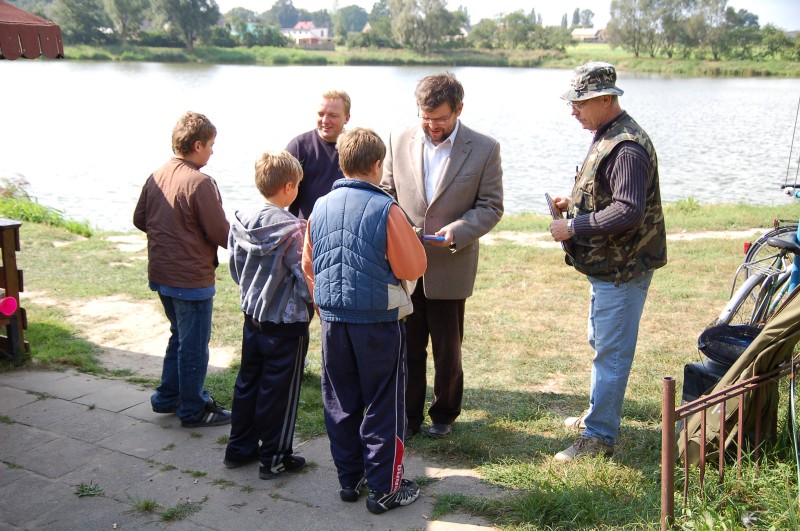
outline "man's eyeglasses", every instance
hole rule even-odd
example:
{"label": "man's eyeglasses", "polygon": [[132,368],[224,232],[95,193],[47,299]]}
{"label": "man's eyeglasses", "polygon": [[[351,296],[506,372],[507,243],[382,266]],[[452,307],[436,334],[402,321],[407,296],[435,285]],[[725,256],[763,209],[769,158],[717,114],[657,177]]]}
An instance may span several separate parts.
{"label": "man's eyeglasses", "polygon": [[429,118],[421,116],[418,110],[418,116],[423,124],[435,125],[440,126],[447,124],[452,117],[455,111],[452,111],[447,117],[441,118]]}
{"label": "man's eyeglasses", "polygon": [[585,100],[583,101],[570,101],[566,102],[568,107],[572,108],[570,109],[580,110],[587,104],[589,100]]}

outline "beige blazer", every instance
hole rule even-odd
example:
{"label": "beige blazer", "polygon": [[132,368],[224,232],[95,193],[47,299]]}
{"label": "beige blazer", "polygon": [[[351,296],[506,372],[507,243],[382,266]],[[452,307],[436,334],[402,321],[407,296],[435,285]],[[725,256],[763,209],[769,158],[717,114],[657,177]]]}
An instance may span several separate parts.
{"label": "beige blazer", "polygon": [[451,153],[430,204],[426,200],[424,178],[422,129],[418,125],[390,136],[383,168],[382,187],[394,196],[416,227],[422,228],[424,234],[432,234],[446,226],[450,226],[455,236],[456,248],[455,252],[443,247],[425,245],[428,265],[422,278],[425,295],[430,299],[465,299],[472,294],[478,264],[479,238],[491,230],[501,219],[503,212],[502,172],[499,143],[492,138],[477,132],[460,123]]}

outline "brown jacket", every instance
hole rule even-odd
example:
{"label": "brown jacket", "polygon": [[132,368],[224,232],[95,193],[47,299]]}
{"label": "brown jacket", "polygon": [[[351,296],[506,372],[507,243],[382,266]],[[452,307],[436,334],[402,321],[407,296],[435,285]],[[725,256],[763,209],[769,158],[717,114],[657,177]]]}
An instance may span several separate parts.
{"label": "brown jacket", "polygon": [[395,197],[416,227],[422,228],[424,234],[432,234],[448,225],[452,227],[457,247],[455,253],[443,247],[426,245],[427,269],[422,278],[425,296],[430,299],[465,299],[472,294],[478,264],[479,238],[491,230],[501,219],[503,211],[502,173],[499,142],[460,123],[453,147],[434,196],[430,204],[426,202],[423,162],[423,132],[418,125],[390,137],[383,167],[382,187]]}
{"label": "brown jacket", "polygon": [[133,224],[148,235],[148,275],[151,282],[177,288],[203,288],[215,285],[215,270],[218,263],[216,251],[217,246],[226,248],[229,225],[222,207],[221,198],[216,184],[212,178],[200,172],[196,165],[184,159],[173,157],[170,161],[151,175],[144,185],[134,213]]}

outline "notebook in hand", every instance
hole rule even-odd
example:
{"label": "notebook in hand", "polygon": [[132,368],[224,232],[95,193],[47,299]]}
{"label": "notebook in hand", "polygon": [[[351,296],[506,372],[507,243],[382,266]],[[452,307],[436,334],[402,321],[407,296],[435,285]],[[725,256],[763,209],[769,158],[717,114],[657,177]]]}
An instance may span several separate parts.
{"label": "notebook in hand", "polygon": [[[545,198],[551,215],[554,220],[563,219],[563,216],[559,209],[558,209],[549,193],[545,193]],[[568,239],[560,242],[563,250],[567,255],[572,256],[572,246],[571,241]]]}

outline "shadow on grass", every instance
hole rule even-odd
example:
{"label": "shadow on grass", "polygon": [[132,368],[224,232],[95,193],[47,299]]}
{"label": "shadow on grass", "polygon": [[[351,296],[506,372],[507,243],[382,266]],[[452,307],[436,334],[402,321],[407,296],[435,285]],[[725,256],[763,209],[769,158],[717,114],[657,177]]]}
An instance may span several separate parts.
{"label": "shadow on grass", "polygon": [[46,320],[38,322],[29,322],[28,328],[24,334],[24,339],[30,344],[30,352],[22,362],[15,364],[9,361],[0,363],[0,371],[5,371],[17,367],[40,368],[54,370],[64,370],[68,368],[73,368],[79,371],[94,374],[99,374],[105,371],[96,361],[97,346],[79,337],[75,330],[71,327],[55,321]]}

